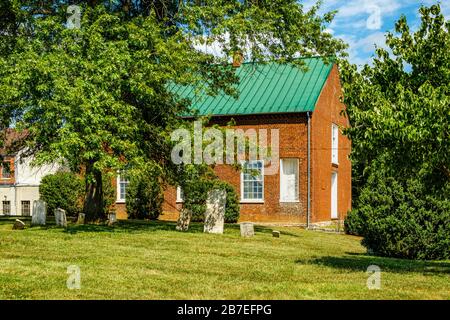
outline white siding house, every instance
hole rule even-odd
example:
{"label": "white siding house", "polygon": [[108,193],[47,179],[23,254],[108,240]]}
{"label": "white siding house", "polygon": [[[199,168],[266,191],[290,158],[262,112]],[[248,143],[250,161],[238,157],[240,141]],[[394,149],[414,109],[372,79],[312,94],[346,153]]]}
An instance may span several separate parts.
{"label": "white siding house", "polygon": [[[21,160],[18,153],[11,162],[13,170],[8,178],[2,176],[0,187],[0,215],[15,215],[19,216],[32,214],[32,205],[34,201],[39,199],[39,186],[43,177],[48,174],[55,173],[61,167],[55,164],[36,167],[32,167],[30,158]],[[2,171],[6,169],[1,168]]]}

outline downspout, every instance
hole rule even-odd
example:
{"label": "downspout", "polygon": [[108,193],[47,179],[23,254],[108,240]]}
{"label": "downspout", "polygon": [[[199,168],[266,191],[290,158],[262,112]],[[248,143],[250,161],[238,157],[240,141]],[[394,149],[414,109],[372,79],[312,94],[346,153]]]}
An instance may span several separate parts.
{"label": "downspout", "polygon": [[311,206],[311,185],[310,181],[311,175],[311,166],[310,162],[311,154],[311,127],[310,120],[311,118],[309,110],[307,113],[307,167],[307,222],[306,227],[308,230],[310,226]]}

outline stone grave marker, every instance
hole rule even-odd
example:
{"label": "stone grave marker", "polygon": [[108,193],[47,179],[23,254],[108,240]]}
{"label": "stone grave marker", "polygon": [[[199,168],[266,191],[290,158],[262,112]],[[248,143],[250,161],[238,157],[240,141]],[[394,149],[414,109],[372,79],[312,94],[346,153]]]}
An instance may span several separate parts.
{"label": "stone grave marker", "polygon": [[242,222],[244,223],[240,223],[240,232],[242,237],[253,237],[254,235],[254,224],[249,222]]}
{"label": "stone grave marker", "polygon": [[31,225],[45,225],[46,223],[47,206],[45,201],[41,200],[35,200],[33,203],[32,218]]}
{"label": "stone grave marker", "polygon": [[54,210],[55,220],[57,226],[64,227],[64,228],[67,227],[67,220],[66,211],[60,208],[58,208]]}
{"label": "stone grave marker", "polygon": [[221,189],[215,189],[210,191],[209,190],[206,204],[205,219],[204,228],[204,232],[207,233],[223,234],[224,226],[224,218],[226,203],[226,191]]}

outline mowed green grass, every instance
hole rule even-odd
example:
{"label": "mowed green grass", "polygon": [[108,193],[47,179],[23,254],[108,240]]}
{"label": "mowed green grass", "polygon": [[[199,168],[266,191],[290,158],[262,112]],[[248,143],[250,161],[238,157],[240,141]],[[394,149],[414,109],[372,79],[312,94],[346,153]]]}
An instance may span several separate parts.
{"label": "mowed green grass", "polygon": [[[201,224],[193,224],[187,233],[176,232],[174,222],[124,221],[113,227],[97,225],[69,226],[67,230],[53,226],[29,228],[29,220],[25,230],[12,230],[13,218],[1,218],[0,223],[0,299],[450,299],[450,262],[422,262],[383,258],[367,255],[358,237],[309,231],[298,228],[276,228],[282,232],[281,238],[272,238],[271,228],[257,227],[254,238],[240,238],[239,225],[226,225],[224,235],[203,234]],[[381,290],[371,290],[367,288],[367,267],[374,264],[381,268]],[[69,276],[67,267],[75,264],[81,269],[81,290],[68,290],[66,283]]]}

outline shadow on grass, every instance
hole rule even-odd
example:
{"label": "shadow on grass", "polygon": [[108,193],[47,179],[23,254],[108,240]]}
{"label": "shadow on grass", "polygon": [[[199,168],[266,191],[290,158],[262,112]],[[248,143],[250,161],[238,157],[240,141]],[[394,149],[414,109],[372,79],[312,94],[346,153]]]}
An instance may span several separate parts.
{"label": "shadow on grass", "polygon": [[[129,232],[127,233],[142,232],[169,231],[179,232],[175,230],[176,222],[172,221],[167,221],[157,220],[153,221],[147,220],[120,220],[112,226],[109,226],[105,223],[96,224],[94,223],[90,223],[82,225],[78,225],[71,221],[73,217],[68,217],[69,222],[67,227],[63,232],[71,234],[74,234],[82,232],[104,232],[108,233],[115,232]],[[31,217],[7,216],[9,217],[0,217],[0,225],[5,224],[14,224],[15,219],[19,219],[26,223],[27,227],[31,228]],[[195,222],[191,222],[187,233],[203,233],[203,223]],[[254,228],[256,234],[271,234],[274,229],[277,228],[267,226],[255,225]],[[56,228],[55,221],[53,216],[47,216],[46,226],[32,227],[46,230]],[[224,227],[226,231],[231,230],[238,233],[240,232],[240,226],[236,223],[227,223]],[[298,237],[296,234],[285,231],[281,231],[280,233],[287,236]]]}
{"label": "shadow on grass", "polygon": [[[87,224],[81,225],[71,224],[63,231],[72,234],[83,232],[129,232],[127,233],[142,232],[171,231],[176,232],[176,222],[170,221],[164,221],[158,220],[154,221],[142,220],[122,220],[117,222],[114,226],[108,226],[105,224]],[[194,222],[190,222],[189,230],[185,233],[203,233],[204,223]],[[273,229],[263,226],[255,226],[255,233],[271,234]],[[239,232],[240,228],[239,224],[231,224],[231,223],[224,226],[225,230],[233,230],[233,232]],[[281,234],[293,236],[298,236],[284,231]]]}
{"label": "shadow on grass", "polygon": [[340,269],[356,271],[366,271],[368,266],[372,265],[376,265],[380,267],[381,271],[385,271],[399,273],[403,273],[416,272],[425,274],[435,274],[450,275],[450,263],[443,261],[422,261],[391,258],[382,257],[365,254],[348,253],[346,256],[328,256],[307,260],[296,260],[295,263],[302,264],[312,264]]}

